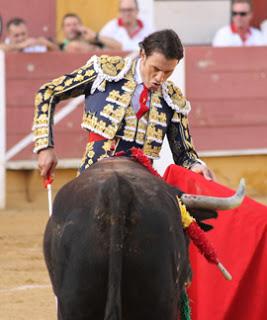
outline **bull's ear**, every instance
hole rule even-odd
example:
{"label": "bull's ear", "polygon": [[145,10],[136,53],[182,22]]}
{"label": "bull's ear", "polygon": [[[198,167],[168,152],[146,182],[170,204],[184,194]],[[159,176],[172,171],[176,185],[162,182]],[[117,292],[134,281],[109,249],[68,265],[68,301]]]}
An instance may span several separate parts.
{"label": "bull's ear", "polygon": [[203,231],[207,232],[213,229],[214,227],[212,225],[201,222],[197,222],[199,226]]}
{"label": "bull's ear", "polygon": [[197,220],[197,222],[200,221],[210,219],[217,218],[218,214],[217,211],[213,210],[204,209],[194,208],[187,209],[191,216]]}
{"label": "bull's ear", "polygon": [[209,224],[201,222],[204,220],[212,219],[217,218],[218,214],[215,210],[196,209],[189,208],[191,209],[188,210],[191,216],[195,219],[197,223],[203,231],[207,232],[213,229],[213,226]]}

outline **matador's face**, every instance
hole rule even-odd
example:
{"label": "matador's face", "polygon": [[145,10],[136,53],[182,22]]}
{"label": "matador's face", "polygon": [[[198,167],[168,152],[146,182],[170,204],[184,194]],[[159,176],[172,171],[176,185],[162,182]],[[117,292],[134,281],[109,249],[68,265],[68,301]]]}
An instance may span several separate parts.
{"label": "matador's face", "polygon": [[159,89],[163,82],[167,80],[173,72],[179,61],[176,59],[167,59],[162,53],[158,52],[154,52],[148,56],[141,50],[141,62],[140,66],[141,76],[144,83],[148,89],[155,91]]}

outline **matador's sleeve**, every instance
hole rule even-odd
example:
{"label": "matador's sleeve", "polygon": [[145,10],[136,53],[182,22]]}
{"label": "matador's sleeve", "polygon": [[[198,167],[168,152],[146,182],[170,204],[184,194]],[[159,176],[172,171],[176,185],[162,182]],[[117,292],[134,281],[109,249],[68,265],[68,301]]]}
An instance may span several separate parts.
{"label": "matador's sleeve", "polygon": [[191,168],[193,164],[197,163],[201,163],[201,161],[198,157],[197,153],[195,150],[189,130],[188,120],[187,116],[191,108],[190,103],[186,100],[181,91],[173,82],[167,81],[163,87],[163,95],[165,100],[169,106],[174,112],[170,123],[168,127],[167,134],[168,139],[169,143],[172,153],[174,161],[177,165],[180,165],[186,168]]}
{"label": "matador's sleeve", "polygon": [[88,64],[80,68],[69,74],[67,74],[59,78],[47,83],[40,88],[35,97],[35,111],[33,125],[33,129],[35,145],[34,152],[37,152],[43,149],[54,146],[53,137],[53,129],[52,131],[54,108],[59,101],[84,94],[88,89],[88,88],[95,78],[96,74],[92,63],[88,63]]}
{"label": "matador's sleeve", "polygon": [[197,152],[195,150],[189,130],[188,121],[187,116],[180,113],[175,112],[172,120],[167,132],[167,136],[172,153],[175,164],[180,165],[186,168],[190,169],[194,163],[200,162],[198,158]]}

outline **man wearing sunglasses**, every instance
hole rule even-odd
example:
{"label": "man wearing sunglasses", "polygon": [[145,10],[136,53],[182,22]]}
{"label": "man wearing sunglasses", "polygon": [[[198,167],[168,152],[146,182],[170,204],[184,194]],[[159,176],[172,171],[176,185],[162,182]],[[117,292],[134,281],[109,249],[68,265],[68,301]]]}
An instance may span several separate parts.
{"label": "man wearing sunglasses", "polygon": [[264,45],[264,40],[262,35],[260,31],[250,26],[251,21],[253,16],[252,8],[252,4],[251,0],[234,0],[232,4],[231,11],[231,24],[220,29],[219,29],[214,38],[212,44],[213,46],[222,47],[231,46],[229,47],[250,46],[259,46]]}

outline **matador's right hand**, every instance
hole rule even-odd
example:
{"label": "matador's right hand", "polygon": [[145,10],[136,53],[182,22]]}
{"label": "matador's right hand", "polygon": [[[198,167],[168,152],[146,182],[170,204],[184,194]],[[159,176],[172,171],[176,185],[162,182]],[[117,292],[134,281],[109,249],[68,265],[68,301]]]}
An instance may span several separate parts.
{"label": "matador's right hand", "polygon": [[38,166],[40,171],[40,175],[45,178],[49,175],[53,175],[55,168],[58,162],[56,154],[54,149],[52,148],[42,149],[38,154]]}

